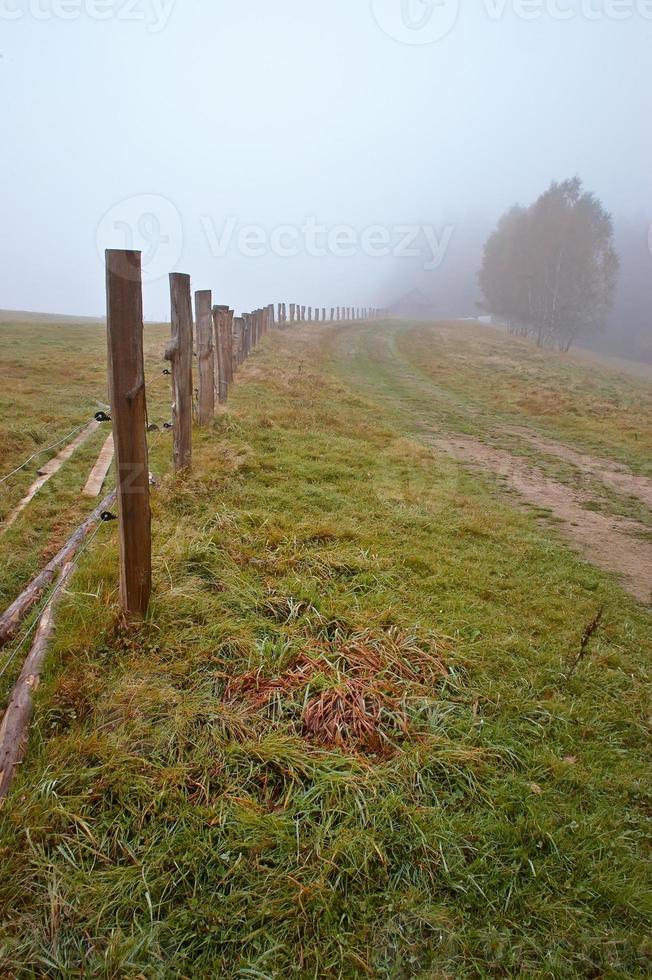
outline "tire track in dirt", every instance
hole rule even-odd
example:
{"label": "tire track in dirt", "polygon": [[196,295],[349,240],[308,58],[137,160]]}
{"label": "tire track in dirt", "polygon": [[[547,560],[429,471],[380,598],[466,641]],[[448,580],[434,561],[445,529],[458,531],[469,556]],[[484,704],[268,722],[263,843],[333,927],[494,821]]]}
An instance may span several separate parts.
{"label": "tire track in dirt", "polygon": [[601,482],[608,488],[621,495],[638,499],[652,511],[652,479],[633,474],[625,465],[584,452],[546,438],[530,430],[520,427],[504,427],[503,431],[509,434],[513,434],[525,440],[535,448],[546,454],[551,455],[570,463],[589,476]]}
{"label": "tire track in dirt", "polygon": [[629,593],[644,603],[652,603],[652,541],[636,535],[649,534],[649,529],[636,521],[587,510],[584,505],[589,501],[580,492],[547,476],[540,470],[506,451],[495,448],[469,436],[457,435],[432,435],[426,438],[429,444],[455,458],[458,462],[482,469],[504,478],[512,488],[531,504],[550,510],[559,523],[559,530],[586,558],[605,571],[617,573]]}

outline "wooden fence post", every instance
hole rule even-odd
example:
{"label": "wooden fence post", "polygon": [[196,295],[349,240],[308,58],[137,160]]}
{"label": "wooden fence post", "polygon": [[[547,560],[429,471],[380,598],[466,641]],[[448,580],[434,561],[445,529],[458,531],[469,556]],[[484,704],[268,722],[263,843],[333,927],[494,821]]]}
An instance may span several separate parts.
{"label": "wooden fence post", "polygon": [[233,374],[233,380],[235,380],[236,369],[238,365],[240,328],[240,318],[234,315],[232,323],[231,345]]}
{"label": "wooden fence post", "polygon": [[217,356],[215,364],[214,383],[218,398],[218,404],[226,403],[228,395],[228,366],[229,358],[227,332],[229,320],[228,313],[228,307],[215,305],[212,309],[212,324],[217,352]]}
{"label": "wooden fence post", "polygon": [[234,313],[233,309],[228,308],[226,312],[224,328],[225,336],[226,364],[226,374],[227,384],[231,384],[234,379],[234,365],[233,342],[233,335]]}
{"label": "wooden fence post", "polygon": [[143,324],[141,270],[141,252],[122,250],[106,250],[106,267],[108,370],[116,466],[120,554],[120,596],[123,610],[128,616],[138,618],[146,615],[151,593],[151,519],[149,495],[149,472],[146,433],[146,398],[143,355]]}
{"label": "wooden fence post", "polygon": [[243,354],[243,360],[247,359],[251,350],[253,326],[252,321],[252,314],[248,313],[244,315]]}
{"label": "wooden fence post", "polygon": [[192,376],[193,338],[192,331],[192,306],[190,276],[173,272],[170,276],[171,308],[171,342],[166,351],[165,357],[172,363],[174,465],[177,472],[191,466],[192,458],[192,397],[193,393]]}
{"label": "wooden fence post", "polygon": [[196,324],[199,384],[198,405],[198,422],[200,426],[208,425],[213,420],[215,411],[215,355],[216,347],[213,334],[212,309],[212,295],[210,290],[195,292],[195,308]]}
{"label": "wooden fence post", "polygon": [[244,330],[244,321],[243,317],[234,317],[233,324],[232,344],[234,369],[242,363],[242,349]]}

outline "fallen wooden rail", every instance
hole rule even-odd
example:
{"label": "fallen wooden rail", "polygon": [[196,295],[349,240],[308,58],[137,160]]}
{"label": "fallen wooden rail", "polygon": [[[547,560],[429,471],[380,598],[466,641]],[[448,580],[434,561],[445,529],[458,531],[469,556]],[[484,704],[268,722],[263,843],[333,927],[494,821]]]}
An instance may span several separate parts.
{"label": "fallen wooden rail", "polygon": [[32,646],[11,695],[0,726],[0,800],[6,796],[12,783],[17,765],[23,760],[27,746],[29,725],[33,710],[33,695],[39,684],[42,666],[53,631],[55,611],[75,567],[74,562],[68,562],[62,569],[58,582],[41,615]]}
{"label": "fallen wooden rail", "polygon": [[110,434],[106,440],[96,462],[93,467],[90,473],[86,484],[82,492],[83,495],[89,497],[97,497],[100,493],[105,480],[112,463],[114,455],[114,447],[113,434]]}

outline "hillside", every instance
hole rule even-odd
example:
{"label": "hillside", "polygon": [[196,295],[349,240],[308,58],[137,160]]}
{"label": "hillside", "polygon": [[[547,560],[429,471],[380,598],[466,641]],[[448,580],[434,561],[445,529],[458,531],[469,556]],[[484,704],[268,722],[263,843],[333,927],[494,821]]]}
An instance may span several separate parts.
{"label": "hillside", "polygon": [[47,314],[43,313],[18,310],[0,310],[0,324],[25,324],[36,325],[51,324],[58,325],[81,324],[89,325],[103,322],[101,318],[61,314]]}
{"label": "hillside", "polygon": [[[649,858],[652,547],[652,394],[646,380],[551,353],[474,325],[388,322],[274,330],[241,371],[231,402],[210,430],[196,431],[193,474],[176,480],[169,475],[170,434],[153,437],[154,600],[147,622],[134,633],[117,615],[117,545],[114,525],[104,525],[84,554],[60,614],[27,759],[0,816],[0,960],[8,976],[440,977],[521,976],[647,977],[652,971]],[[81,421],[105,396],[103,337],[79,324],[58,331],[35,324],[32,334],[5,326],[0,366],[16,380],[11,396],[0,391],[1,476],[50,436]],[[99,435],[7,534],[0,572],[0,595],[6,604],[84,512],[77,495],[101,441]],[[161,374],[165,327],[146,329],[149,414],[159,424],[168,417],[169,389]],[[601,610],[601,625],[584,645],[583,636]],[[5,696],[15,665],[1,679]],[[13,653],[0,651],[0,670]]]}

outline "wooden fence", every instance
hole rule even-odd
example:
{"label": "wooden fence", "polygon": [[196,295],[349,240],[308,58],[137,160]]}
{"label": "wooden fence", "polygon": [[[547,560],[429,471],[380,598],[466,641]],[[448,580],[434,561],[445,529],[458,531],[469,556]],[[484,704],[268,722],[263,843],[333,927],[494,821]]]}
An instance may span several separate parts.
{"label": "wooden fence", "polygon": [[[10,696],[0,727],[0,800],[7,792],[24,751],[36,688],[54,625],[54,613],[87,540],[96,533],[101,521],[116,519],[109,509],[117,502],[120,557],[120,604],[127,620],[142,620],[149,606],[152,586],[150,484],[147,435],[147,399],[143,352],[143,314],[141,252],[129,250],[106,250],[107,337],[110,415],[100,411],[90,423],[80,426],[50,449],[68,443],[51,461],[39,470],[39,477],[0,529],[4,533],[45,483],[102,422],[110,422],[113,426],[83,491],[86,496],[98,496],[114,456],[116,465],[116,486],[73,533],[57,554],[0,616],[0,648],[15,637],[31,609],[43,600],[44,605],[7,662],[11,662],[34,629],[32,644]],[[217,408],[225,404],[238,369],[269,331],[312,323],[372,320],[385,314],[379,309],[340,306],[328,308],[283,302],[238,315],[227,305],[214,305],[211,290],[198,290],[192,298],[190,275],[173,272],[170,277],[171,337],[164,356],[171,366],[163,372],[171,376],[172,410],[173,464],[177,474],[191,469],[193,424],[210,426]],[[2,479],[8,479],[31,462],[32,458]]]}

